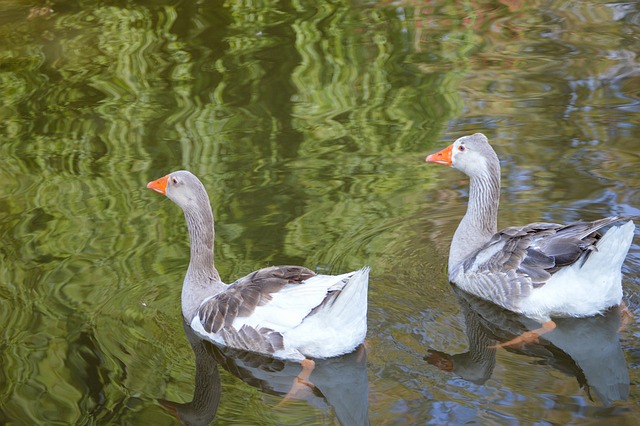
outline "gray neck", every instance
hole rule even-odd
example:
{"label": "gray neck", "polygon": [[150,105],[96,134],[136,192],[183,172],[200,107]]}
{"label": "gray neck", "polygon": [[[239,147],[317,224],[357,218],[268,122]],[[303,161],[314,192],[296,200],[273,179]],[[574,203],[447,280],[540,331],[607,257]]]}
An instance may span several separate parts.
{"label": "gray neck", "polygon": [[454,235],[451,246],[449,260],[449,273],[451,274],[460,264],[465,259],[475,251],[488,242],[497,231],[497,219],[500,191],[500,165],[493,165],[484,174],[471,177],[468,208]]}
{"label": "gray neck", "polygon": [[225,288],[215,267],[213,259],[214,245],[214,223],[212,211],[208,199],[194,207],[183,208],[187,224],[190,240],[190,263],[184,281],[182,291],[182,307],[183,315],[190,323],[199,306],[204,299],[220,292]]}

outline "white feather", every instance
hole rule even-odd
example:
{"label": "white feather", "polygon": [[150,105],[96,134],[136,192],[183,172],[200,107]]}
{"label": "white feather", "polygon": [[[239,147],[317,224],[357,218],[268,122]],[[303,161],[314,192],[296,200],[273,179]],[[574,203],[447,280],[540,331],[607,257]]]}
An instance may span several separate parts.
{"label": "white feather", "polygon": [[299,348],[301,352],[313,357],[322,358],[350,352],[356,347],[363,342],[366,336],[367,295],[369,268],[365,267],[353,274],[339,296],[330,304],[320,309],[312,315],[308,317],[298,326],[285,333],[285,342],[294,345]]}
{"label": "white feather", "polygon": [[[271,294],[272,298],[266,305],[256,307],[250,316],[237,317],[232,324],[235,330],[239,330],[245,325],[256,329],[267,328],[282,333],[284,342],[284,349],[271,354],[278,359],[302,360],[306,357],[327,358],[349,353],[364,341],[366,333],[367,298],[368,280],[370,268],[365,267],[357,271],[335,276],[325,275],[317,275],[299,284],[286,286],[277,292]],[[191,321],[191,328],[204,337],[220,345],[227,345],[221,333],[212,333],[204,330],[199,313]],[[317,309],[331,291],[341,291],[332,302]]]}
{"label": "white feather", "polygon": [[561,269],[543,286],[532,291],[531,296],[523,300],[521,307],[521,312],[526,315],[537,319],[541,322],[549,321],[552,316],[566,316],[583,317],[597,314],[610,307],[620,305],[623,294],[621,280],[621,267],[631,244],[635,229],[633,221],[629,221],[623,225],[610,228],[598,243],[596,251],[592,252],[585,263],[581,265],[577,263]]}
{"label": "white feather", "polygon": [[353,272],[336,276],[324,275],[317,275],[297,285],[289,285],[277,292],[271,294],[272,298],[268,303],[262,306],[258,306],[249,317],[237,317],[233,323],[234,328],[239,329],[246,324],[255,328],[265,327],[281,332],[285,332],[298,326],[309,313],[324,300],[330,288],[354,274]]}

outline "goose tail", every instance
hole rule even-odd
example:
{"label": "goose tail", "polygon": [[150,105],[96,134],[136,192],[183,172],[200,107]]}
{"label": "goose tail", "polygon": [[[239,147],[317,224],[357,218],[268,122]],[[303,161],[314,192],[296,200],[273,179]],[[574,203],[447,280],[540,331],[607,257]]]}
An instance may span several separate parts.
{"label": "goose tail", "polygon": [[582,266],[579,271],[580,275],[591,281],[594,285],[590,290],[601,294],[601,299],[603,306],[613,306],[621,303],[623,294],[622,285],[622,274],[621,269],[633,239],[635,226],[631,219],[622,225],[611,227],[596,244],[595,249],[588,257]]}
{"label": "goose tail", "polygon": [[329,321],[339,324],[344,324],[348,322],[357,321],[363,322],[366,329],[367,299],[370,267],[365,266],[351,275],[333,301],[327,308],[327,312]]}
{"label": "goose tail", "polygon": [[596,271],[620,271],[623,263],[627,255],[633,239],[635,228],[633,220],[629,220],[622,225],[611,227],[595,245],[595,251],[591,253],[583,266],[583,269],[593,269]]}

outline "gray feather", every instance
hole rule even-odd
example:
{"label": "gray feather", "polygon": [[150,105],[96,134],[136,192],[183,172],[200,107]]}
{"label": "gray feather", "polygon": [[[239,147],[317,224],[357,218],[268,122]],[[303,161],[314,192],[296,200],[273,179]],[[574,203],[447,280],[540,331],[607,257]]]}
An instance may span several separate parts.
{"label": "gray feather", "polygon": [[[297,266],[273,266],[275,267],[264,268],[238,280],[232,284],[223,292],[211,298],[201,305],[198,310],[199,317],[205,331],[212,333],[223,333],[226,343],[232,346],[248,350],[256,350],[255,345],[273,348],[282,347],[282,336],[269,329],[256,330],[250,327],[243,326],[239,332],[232,328],[236,318],[249,316],[254,312],[256,307],[265,305],[272,299],[271,295],[290,285],[297,285],[314,276],[314,272],[306,268]],[[271,349],[268,353],[274,353]]]}

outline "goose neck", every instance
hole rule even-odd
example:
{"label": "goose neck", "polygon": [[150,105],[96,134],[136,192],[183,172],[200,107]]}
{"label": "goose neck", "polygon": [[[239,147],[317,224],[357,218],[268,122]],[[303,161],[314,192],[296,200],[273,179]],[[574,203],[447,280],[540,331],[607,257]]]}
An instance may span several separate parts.
{"label": "goose neck", "polygon": [[470,183],[469,201],[467,210],[455,233],[452,243],[449,260],[449,268],[450,272],[475,251],[488,242],[497,231],[497,220],[500,191],[500,174],[498,170],[491,173],[472,177]]}
{"label": "goose neck", "polygon": [[492,235],[497,232],[497,220],[500,192],[500,180],[492,175],[487,175],[471,179],[470,186],[469,203],[466,215],[472,222],[479,233]]}
{"label": "goose neck", "polygon": [[225,286],[222,282],[213,261],[214,247],[214,222],[211,207],[207,204],[205,208],[195,209],[184,209],[190,240],[190,261],[183,285],[182,294],[183,316],[191,321],[199,306],[205,298],[216,294],[223,290]]}
{"label": "goose neck", "polygon": [[216,275],[213,259],[214,245],[214,225],[213,216],[210,207],[203,209],[193,209],[185,210],[185,214],[190,240],[190,258],[189,271],[201,273],[207,276]]}

